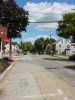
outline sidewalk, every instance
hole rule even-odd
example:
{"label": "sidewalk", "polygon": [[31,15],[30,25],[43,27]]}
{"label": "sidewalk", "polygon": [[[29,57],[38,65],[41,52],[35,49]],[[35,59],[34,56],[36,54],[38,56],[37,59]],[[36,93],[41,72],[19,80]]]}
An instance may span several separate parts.
{"label": "sidewalk", "polygon": [[66,58],[68,59],[69,57],[68,56],[60,55],[54,55],[55,57]]}
{"label": "sidewalk", "polygon": [[[0,100],[75,100],[75,87],[72,86],[65,81],[60,78],[51,72],[45,69],[44,68],[44,67],[39,64],[33,59],[27,59],[23,60],[19,60],[17,61],[15,66],[13,68],[7,75],[4,80],[0,83]],[[26,58],[30,56],[26,55],[25,55]]]}

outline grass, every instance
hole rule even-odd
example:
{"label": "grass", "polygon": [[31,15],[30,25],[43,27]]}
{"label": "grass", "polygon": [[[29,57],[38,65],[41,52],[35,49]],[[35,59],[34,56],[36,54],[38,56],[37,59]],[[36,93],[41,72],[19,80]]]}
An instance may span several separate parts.
{"label": "grass", "polygon": [[71,55],[67,55],[59,54],[55,54],[59,56],[69,57]]}
{"label": "grass", "polygon": [[5,72],[6,68],[7,68],[11,65],[11,61],[12,63],[13,61],[7,58],[3,58],[5,59],[0,59],[0,75],[4,70]]}

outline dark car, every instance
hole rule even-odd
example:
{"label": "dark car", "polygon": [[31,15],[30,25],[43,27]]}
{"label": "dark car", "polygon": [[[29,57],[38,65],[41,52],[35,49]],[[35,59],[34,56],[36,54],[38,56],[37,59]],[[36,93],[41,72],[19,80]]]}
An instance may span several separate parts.
{"label": "dark car", "polygon": [[75,54],[74,54],[70,56],[69,55],[69,60],[75,61]]}
{"label": "dark car", "polygon": [[22,53],[25,55],[27,55],[27,52]]}

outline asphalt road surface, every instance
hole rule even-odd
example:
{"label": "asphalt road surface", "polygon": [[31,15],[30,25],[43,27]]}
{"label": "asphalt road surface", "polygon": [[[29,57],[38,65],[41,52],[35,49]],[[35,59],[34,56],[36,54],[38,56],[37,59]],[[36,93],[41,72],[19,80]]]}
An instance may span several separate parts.
{"label": "asphalt road surface", "polygon": [[73,61],[69,61],[68,58],[64,58],[51,56],[47,55],[40,55],[30,54],[30,56],[42,65],[48,70],[52,71],[53,72],[59,76],[61,78],[65,80],[71,84],[71,85],[75,86],[75,62]]}
{"label": "asphalt road surface", "polygon": [[[34,55],[28,54],[16,59],[17,60],[16,63],[0,83],[0,100],[75,100],[75,87],[69,84],[71,81],[74,85],[75,81],[74,83],[75,78],[74,80],[75,73],[74,75],[74,70],[69,68],[69,67],[67,69],[67,66],[72,66],[74,65],[74,62],[69,62],[68,59],[63,59],[55,57],[53,57],[46,55]],[[65,79],[70,81],[69,83],[58,77],[58,74],[60,77],[64,77],[67,78]]]}

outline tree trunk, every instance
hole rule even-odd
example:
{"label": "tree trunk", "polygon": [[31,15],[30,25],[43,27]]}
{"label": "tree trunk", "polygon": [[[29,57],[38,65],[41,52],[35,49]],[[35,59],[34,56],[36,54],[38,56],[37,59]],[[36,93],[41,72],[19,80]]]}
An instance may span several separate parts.
{"label": "tree trunk", "polygon": [[9,47],[10,47],[9,52],[9,56],[12,61],[12,47],[11,42],[12,44],[12,38],[10,38]]}

